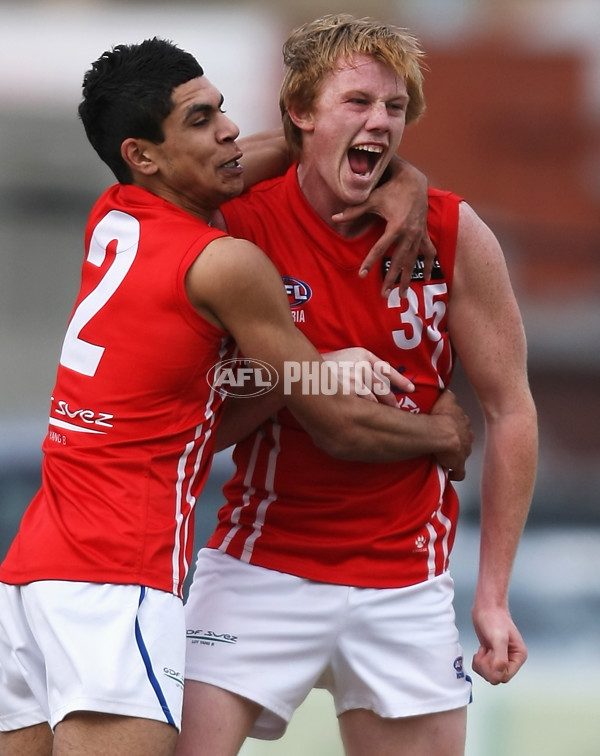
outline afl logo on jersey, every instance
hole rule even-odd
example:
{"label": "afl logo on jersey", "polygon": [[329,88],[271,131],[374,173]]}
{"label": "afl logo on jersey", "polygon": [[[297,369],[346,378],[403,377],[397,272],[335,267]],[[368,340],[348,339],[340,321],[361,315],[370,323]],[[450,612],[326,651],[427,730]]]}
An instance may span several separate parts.
{"label": "afl logo on jersey", "polygon": [[308,284],[298,279],[287,276],[283,276],[282,279],[289,301],[290,307],[293,308],[300,307],[308,302],[312,295],[312,290]]}

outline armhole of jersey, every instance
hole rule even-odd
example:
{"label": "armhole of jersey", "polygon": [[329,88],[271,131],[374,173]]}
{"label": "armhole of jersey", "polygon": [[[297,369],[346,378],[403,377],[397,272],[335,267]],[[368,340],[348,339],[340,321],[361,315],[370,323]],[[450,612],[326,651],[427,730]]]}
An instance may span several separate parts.
{"label": "armhole of jersey", "polygon": [[448,292],[450,293],[453,281],[459,218],[459,207],[464,198],[451,192],[437,192],[434,196],[438,208],[434,215],[434,228],[438,234],[438,240],[436,244],[438,259],[448,286]]}
{"label": "armhole of jersey", "polygon": [[237,222],[239,215],[234,204],[235,200],[229,201],[219,208],[224,220],[227,231],[228,234],[234,237],[244,237],[244,234],[236,230],[237,226]]}
{"label": "armhole of jersey", "polygon": [[213,324],[197,311],[188,299],[185,287],[185,278],[189,269],[193,263],[211,242],[219,238],[228,237],[227,233],[218,229],[208,228],[204,235],[196,239],[183,257],[177,269],[174,285],[176,290],[176,298],[179,304],[181,314],[192,328],[204,331],[208,328],[220,335],[227,335],[227,331]]}

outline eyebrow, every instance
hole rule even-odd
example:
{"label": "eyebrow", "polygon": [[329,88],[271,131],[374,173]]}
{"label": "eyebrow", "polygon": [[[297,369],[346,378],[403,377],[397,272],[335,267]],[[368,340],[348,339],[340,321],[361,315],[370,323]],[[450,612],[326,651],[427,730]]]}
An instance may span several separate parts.
{"label": "eyebrow", "polygon": [[[360,89],[351,89],[343,93],[343,97],[355,97],[357,96],[366,99],[370,99],[371,95],[368,91]],[[385,101],[391,102],[398,100],[409,100],[410,96],[406,93],[399,93],[393,95]]]}
{"label": "eyebrow", "polygon": [[225,96],[221,95],[217,108],[210,104],[206,103],[195,103],[189,106],[186,110],[184,114],[184,122],[185,122],[198,113],[208,113],[213,112],[217,109],[221,109],[224,102],[224,97]]}

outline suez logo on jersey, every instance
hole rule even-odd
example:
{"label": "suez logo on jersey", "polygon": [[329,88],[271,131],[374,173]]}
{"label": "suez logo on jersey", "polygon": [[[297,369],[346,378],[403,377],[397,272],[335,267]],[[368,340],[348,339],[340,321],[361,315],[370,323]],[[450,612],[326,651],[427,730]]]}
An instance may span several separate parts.
{"label": "suez logo on jersey", "polygon": [[[66,401],[51,397],[52,407],[49,421],[50,425],[60,428],[88,434],[105,434],[113,425],[114,415],[109,413],[97,411],[89,408],[71,408]],[[57,431],[50,430],[49,435],[50,440],[61,444],[66,445],[66,436]]]}
{"label": "suez logo on jersey", "polygon": [[381,360],[335,361],[326,360],[306,361],[284,361],[282,376],[270,363],[258,359],[232,358],[218,362],[210,369],[207,375],[208,384],[222,396],[253,397],[264,394],[274,389],[281,381],[284,396],[291,394],[293,387],[299,385],[302,394],[318,394],[331,395],[341,390],[343,394],[373,395],[377,396],[386,395],[391,391],[391,367],[389,363]]}

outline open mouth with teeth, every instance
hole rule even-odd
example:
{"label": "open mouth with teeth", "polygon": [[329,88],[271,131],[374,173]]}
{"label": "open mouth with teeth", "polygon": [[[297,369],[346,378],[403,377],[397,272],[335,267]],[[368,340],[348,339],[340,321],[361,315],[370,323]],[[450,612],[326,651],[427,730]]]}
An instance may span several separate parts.
{"label": "open mouth with teeth", "polygon": [[370,145],[364,144],[351,147],[348,152],[348,159],[351,170],[356,174],[360,176],[367,177],[371,175],[375,169],[380,159],[383,152],[383,147],[374,145]]}
{"label": "open mouth with teeth", "polygon": [[240,166],[240,162],[234,159],[222,165],[222,168],[228,169],[231,168],[239,168]]}

